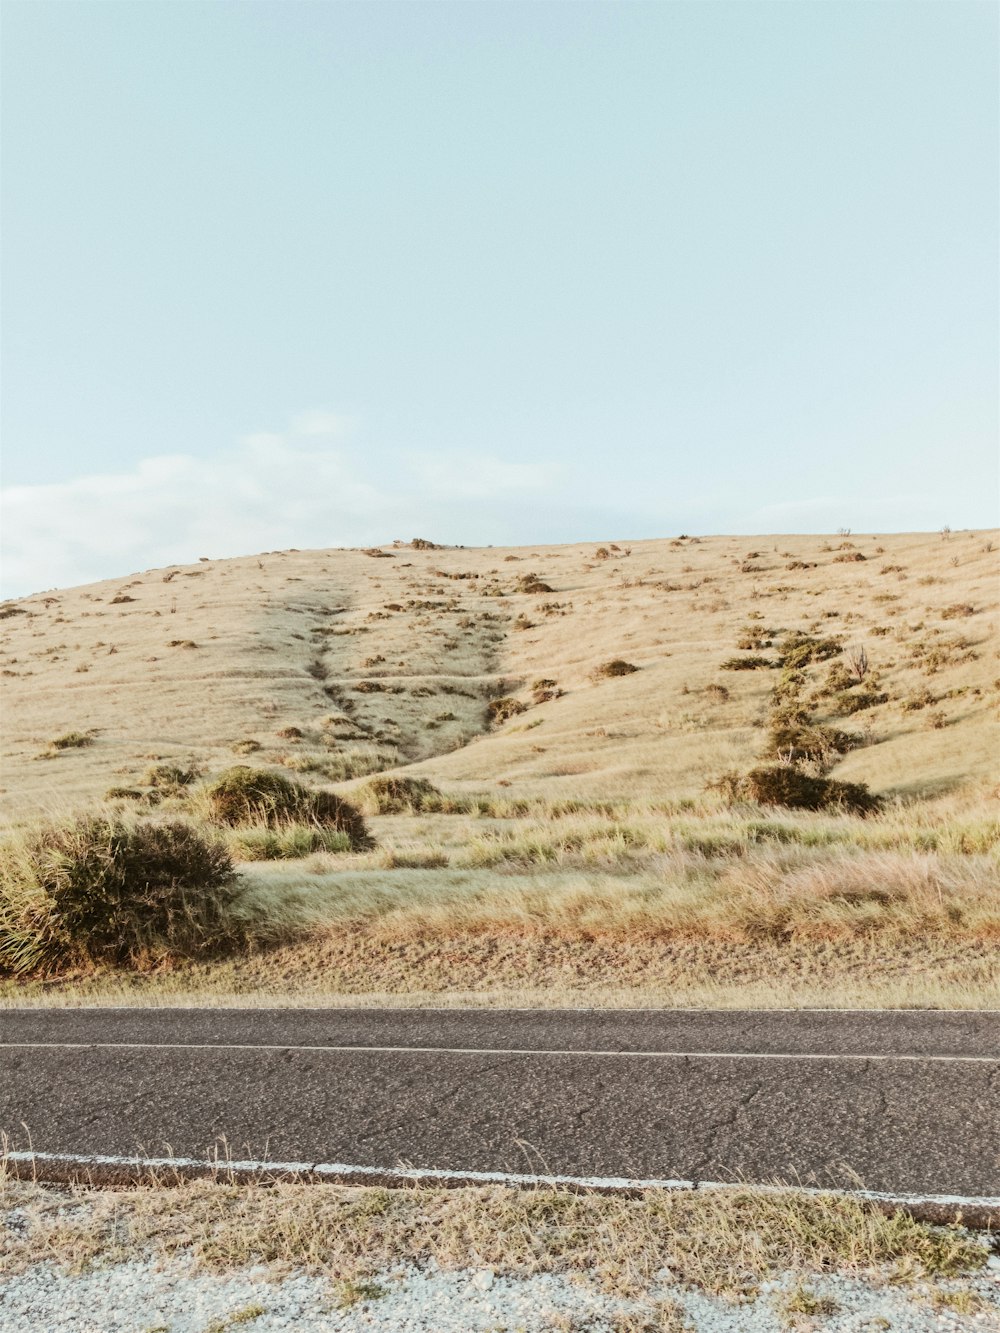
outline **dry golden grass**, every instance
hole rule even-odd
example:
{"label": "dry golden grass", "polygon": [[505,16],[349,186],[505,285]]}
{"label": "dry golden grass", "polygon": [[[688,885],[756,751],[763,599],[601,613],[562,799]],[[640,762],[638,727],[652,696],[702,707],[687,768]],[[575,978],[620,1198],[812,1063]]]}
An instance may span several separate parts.
{"label": "dry golden grass", "polygon": [[212,1272],[266,1263],[275,1273],[308,1270],[340,1283],[365,1281],[401,1263],[488,1267],[505,1274],[558,1273],[586,1276],[623,1295],[647,1296],[665,1266],[679,1283],[752,1297],[762,1279],[790,1269],[808,1273],[881,1269],[898,1281],[976,1273],[989,1256],[984,1244],[960,1229],[929,1227],[900,1212],[886,1214],[850,1197],[739,1190],[683,1192],[649,1191],[632,1198],[538,1188],[380,1189],[285,1183],[246,1186],[203,1180],[116,1190],[52,1189],[4,1178],[0,1167],[0,1209],[19,1208],[21,1225],[9,1233],[0,1262],[0,1273],[14,1273],[45,1260],[79,1271],[93,1264],[151,1255],[162,1260],[179,1255]]}
{"label": "dry golden grass", "polygon": [[[248,865],[243,908],[287,941],[271,951],[138,977],[79,976],[58,987],[4,984],[5,997],[149,996],[352,1001],[362,995],[435,1003],[531,996],[539,1003],[855,1003],[988,1005],[998,1002],[997,803],[1000,672],[995,534],[679,539],[602,548],[395,550],[379,561],[359,551],[284,552],[147,573],[11,604],[2,616],[5,719],[0,816],[15,824],[94,805],[115,787],[117,805],[169,812],[191,806],[191,784],[149,783],[158,765],[211,776],[235,762],[284,767],[307,783],[361,794],[368,774],[399,766],[443,792],[415,814],[374,815],[375,850]],[[728,808],[705,785],[731,768],[746,770],[763,753],[776,671],[721,671],[733,655],[773,657],[782,632],[839,638],[846,654],[809,669],[815,719],[852,732],[861,743],[836,759],[831,776],[868,783],[886,799],[882,814],[868,819]],[[819,692],[831,667],[843,685],[862,645],[879,701],[846,718],[831,715],[835,694]],[[227,835],[240,858],[288,856],[319,845],[303,828],[281,839],[252,828]],[[525,707],[493,727],[488,704],[509,696]],[[620,658],[638,670],[603,678],[600,667]]]}
{"label": "dry golden grass", "polygon": [[[328,765],[332,776],[407,761],[440,785],[511,783],[519,795],[698,799],[708,778],[756,758],[772,672],[719,672],[753,612],[765,630],[806,629],[864,645],[889,700],[862,715],[877,742],[849,753],[834,774],[904,796],[934,797],[951,792],[975,806],[997,780],[997,557],[989,533],[852,537],[865,562],[836,563],[838,539],[782,536],[754,539],[756,571],[740,573],[748,538],[643,542],[595,561],[593,545],[502,549],[397,550],[385,561],[352,551],[284,552],[177,568],[23,599],[2,621],[5,712],[2,809],[8,819],[98,798],[111,786],[133,784],[152,759],[194,762],[207,772],[226,766],[243,742],[256,742],[250,762]],[[528,712],[487,733],[486,702],[503,693],[529,703]],[[632,675],[592,683],[594,669],[620,656],[641,668]],[[926,710],[902,707],[922,690],[931,690],[947,725],[930,726]],[[563,694],[534,705],[532,684],[550,680]],[[553,593],[519,592],[526,570],[540,577]],[[75,732],[92,743],[49,752],[52,741]],[[534,628],[511,634],[512,623],[527,610]],[[712,688],[722,682],[730,696],[720,701]],[[956,605],[973,611],[955,620]]]}

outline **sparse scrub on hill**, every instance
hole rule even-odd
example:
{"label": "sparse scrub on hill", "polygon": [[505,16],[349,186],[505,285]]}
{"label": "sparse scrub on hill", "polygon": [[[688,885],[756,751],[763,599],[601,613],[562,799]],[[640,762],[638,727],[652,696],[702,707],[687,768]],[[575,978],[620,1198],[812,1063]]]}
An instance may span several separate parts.
{"label": "sparse scrub on hill", "polygon": [[364,813],[370,815],[401,814],[415,814],[440,810],[443,798],[441,792],[428,780],[404,776],[384,775],[373,779],[366,783],[354,793],[359,806]]}
{"label": "sparse scrub on hill", "polygon": [[194,766],[185,767],[177,765],[161,763],[148,767],[140,780],[140,785],[151,788],[155,788],[164,793],[175,793],[197,781],[200,771]]}
{"label": "sparse scrub on hill", "polygon": [[555,679],[543,677],[535,680],[532,684],[532,699],[535,704],[539,705],[562,696],[564,692],[558,685]]}
{"label": "sparse scrub on hill", "polygon": [[94,743],[94,737],[90,734],[77,731],[70,731],[50,740],[49,745],[52,750],[59,751],[88,747]]}
{"label": "sparse scrub on hill", "polygon": [[759,655],[748,655],[748,656],[728,658],[719,664],[721,670],[744,671],[771,668],[780,664],[770,658]]}
{"label": "sparse scrub on hill", "polygon": [[139,965],[163,956],[205,953],[243,940],[244,930],[231,914],[237,890],[233,863],[223,842],[183,820],[138,820],[99,814],[41,826],[0,845],[0,970],[12,973],[53,973],[70,968],[98,965]]}
{"label": "sparse scrub on hill", "polygon": [[280,829],[284,825],[302,823],[337,830],[346,834],[353,848],[363,848],[370,845],[370,839],[361,814],[346,800],[332,792],[312,790],[278,772],[235,765],[204,786],[199,794],[212,820],[230,826],[261,826]]}
{"label": "sparse scrub on hill", "polygon": [[800,669],[815,662],[826,660],[839,656],[844,648],[840,640],[832,637],[821,638],[802,632],[794,632],[784,635],[779,646],[781,667],[787,670]]}
{"label": "sparse scrub on hill", "polygon": [[527,711],[527,705],[513,696],[503,696],[493,700],[487,705],[487,717],[491,726],[498,727],[511,718]]}
{"label": "sparse scrub on hill", "polygon": [[787,764],[811,762],[827,768],[834,757],[845,754],[858,744],[858,738],[841,730],[807,722],[808,713],[794,708],[773,719],[763,754],[765,758],[780,758]]}
{"label": "sparse scrub on hill", "polygon": [[878,689],[875,681],[866,684],[864,688],[843,692],[835,696],[831,703],[831,711],[837,716],[846,717],[888,702],[888,694]]}
{"label": "sparse scrub on hill", "polygon": [[591,674],[592,678],[596,681],[621,677],[633,674],[640,670],[637,666],[621,658],[615,658],[601,664],[595,668]]}
{"label": "sparse scrub on hill", "polygon": [[903,712],[916,712],[928,707],[932,707],[939,702],[939,697],[925,687],[903,700],[901,706]]}
{"label": "sparse scrub on hill", "polygon": [[863,815],[877,811],[881,806],[880,798],[869,791],[866,784],[844,782],[808,774],[789,763],[757,767],[733,779],[729,774],[719,781],[718,789],[739,799],[761,804],[816,811],[842,809],[848,812]]}

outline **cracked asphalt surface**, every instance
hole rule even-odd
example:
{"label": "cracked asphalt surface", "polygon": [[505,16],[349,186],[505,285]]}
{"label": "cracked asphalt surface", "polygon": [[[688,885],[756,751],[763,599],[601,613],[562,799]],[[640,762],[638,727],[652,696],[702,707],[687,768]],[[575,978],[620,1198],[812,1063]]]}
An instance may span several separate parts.
{"label": "cracked asphalt surface", "polygon": [[14,1149],[73,1154],[210,1156],[223,1139],[233,1157],[277,1161],[343,1163],[386,1170],[404,1166],[459,1172],[492,1171],[641,1179],[730,1180],[852,1186],[900,1194],[1000,1195],[1000,1013],[790,1011],[158,1010],[0,1010],[0,1129]]}

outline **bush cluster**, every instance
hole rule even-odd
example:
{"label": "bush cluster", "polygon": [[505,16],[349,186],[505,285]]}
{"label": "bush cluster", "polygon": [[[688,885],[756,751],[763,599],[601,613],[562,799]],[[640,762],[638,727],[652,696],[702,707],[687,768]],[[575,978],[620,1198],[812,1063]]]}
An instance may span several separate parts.
{"label": "bush cluster", "polygon": [[279,772],[236,765],[225,771],[203,788],[202,793],[210,818],[215,822],[231,826],[254,825],[276,828],[293,823],[304,823],[338,830],[347,835],[352,849],[359,850],[372,845],[362,814],[347,801],[333,792],[311,789]]}
{"label": "bush cluster", "polygon": [[793,766],[781,764],[754,768],[748,772],[743,780],[745,797],[760,804],[815,810],[841,809],[851,813],[864,815],[879,810],[881,802],[864,784],[844,782],[810,775]]}
{"label": "bush cluster", "polygon": [[101,815],[48,824],[0,848],[0,971],[12,974],[46,974],[77,966],[141,964],[166,955],[195,955],[244,942],[246,931],[232,911],[239,885],[227,846],[184,820],[133,820]]}

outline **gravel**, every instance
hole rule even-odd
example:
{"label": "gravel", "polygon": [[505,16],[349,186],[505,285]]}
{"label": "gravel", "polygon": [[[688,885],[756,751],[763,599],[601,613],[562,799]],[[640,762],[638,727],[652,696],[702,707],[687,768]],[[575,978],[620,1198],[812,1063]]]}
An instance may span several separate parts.
{"label": "gravel", "polygon": [[[217,1333],[230,1329],[258,1333],[292,1329],[308,1333],[551,1333],[555,1330],[614,1333],[616,1317],[640,1314],[651,1307],[600,1291],[597,1284],[549,1274],[510,1278],[485,1269],[442,1270],[403,1266],[374,1278],[379,1292],[369,1292],[303,1274],[276,1280],[263,1268],[218,1275],[196,1272],[189,1261],[174,1259],[168,1263],[128,1262],[71,1274],[51,1264],[40,1264],[0,1282],[0,1329],[5,1333]],[[883,1285],[875,1278],[786,1276],[763,1285],[756,1301],[739,1305],[664,1283],[655,1295],[682,1307],[686,1324],[697,1333],[787,1333],[779,1309],[782,1298],[801,1282],[817,1297],[834,1300],[838,1313],[798,1320],[796,1328],[861,1333],[890,1328],[895,1333],[943,1333],[948,1330],[1000,1330],[1000,1260],[993,1259],[983,1276],[935,1284]],[[927,1299],[933,1290],[977,1292],[990,1306],[976,1315],[932,1311]]]}

